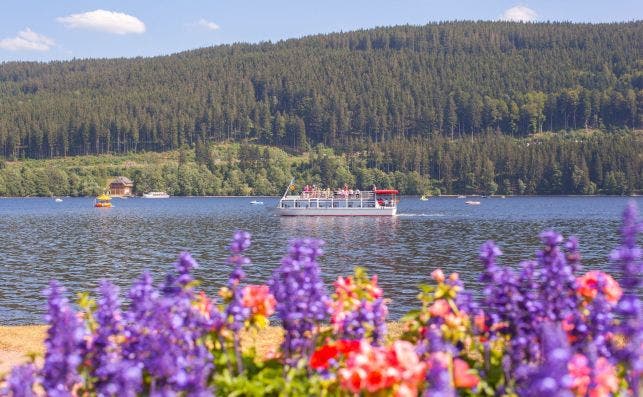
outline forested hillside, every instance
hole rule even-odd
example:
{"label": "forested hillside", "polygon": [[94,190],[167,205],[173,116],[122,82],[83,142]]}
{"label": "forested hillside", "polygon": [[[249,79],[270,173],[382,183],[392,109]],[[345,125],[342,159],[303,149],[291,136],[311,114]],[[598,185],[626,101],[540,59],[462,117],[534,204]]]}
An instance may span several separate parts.
{"label": "forested hillside", "polygon": [[192,148],[185,146],[179,150],[160,153],[150,152],[121,155],[79,156],[42,160],[0,161],[0,196],[60,196],[95,195],[105,190],[113,176],[124,175],[132,179],[137,193],[162,190],[174,195],[280,195],[294,175],[298,187],[309,184],[327,187],[348,185],[366,191],[374,184],[380,187],[395,187],[405,194],[628,194],[639,192],[643,176],[640,158],[643,151],[641,133],[608,133],[591,131],[570,133],[541,133],[525,138],[515,138],[493,133],[452,140],[446,137],[394,139],[383,143],[372,143],[366,150],[340,154],[320,144],[301,155],[292,155],[279,148],[245,143],[204,144],[199,142]]}
{"label": "forested hillside", "polygon": [[[643,22],[603,24],[476,22],[453,22],[414,26],[403,26],[315,36],[275,43],[225,45],[154,58],[83,60],[45,63],[0,63],[0,156],[7,158],[45,158],[71,155],[173,150],[182,146],[233,140],[244,140],[303,151],[319,143],[343,153],[378,148],[384,156],[404,150],[406,158],[414,154],[418,143],[444,138],[524,136],[538,132],[597,128],[608,131],[642,128],[643,72],[641,57]],[[443,179],[444,168],[436,168],[438,153],[423,149],[417,171],[425,178]],[[381,170],[401,167],[392,156],[369,160],[372,166]],[[611,170],[638,177],[640,161],[634,159],[634,168]],[[545,164],[553,154],[545,151],[535,154]],[[488,157],[496,165],[501,159]],[[592,159],[583,158],[588,167]]]}

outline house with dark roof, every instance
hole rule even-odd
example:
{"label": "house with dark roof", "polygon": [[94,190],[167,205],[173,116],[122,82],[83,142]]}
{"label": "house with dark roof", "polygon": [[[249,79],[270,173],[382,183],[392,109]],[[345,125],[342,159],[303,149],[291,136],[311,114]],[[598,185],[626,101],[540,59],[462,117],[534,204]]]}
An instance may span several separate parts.
{"label": "house with dark roof", "polygon": [[134,184],[129,178],[122,176],[118,176],[110,183],[109,187],[110,195],[113,196],[133,196],[133,188]]}

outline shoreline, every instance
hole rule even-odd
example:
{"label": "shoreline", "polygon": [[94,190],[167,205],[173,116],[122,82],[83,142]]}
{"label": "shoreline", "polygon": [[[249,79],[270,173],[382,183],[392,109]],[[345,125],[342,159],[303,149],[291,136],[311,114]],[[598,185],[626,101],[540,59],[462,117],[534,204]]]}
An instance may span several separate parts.
{"label": "shoreline", "polygon": [[[546,194],[540,195],[536,194],[524,195],[497,195],[499,194],[485,196],[481,194],[449,194],[429,196],[429,199],[436,198],[457,198],[460,196],[472,197],[501,198],[519,198],[523,197],[527,198],[540,197],[567,197],[571,198],[586,197],[626,197],[635,198],[643,196],[643,192],[626,195],[592,194]],[[169,198],[273,198],[278,199],[282,196],[272,195],[243,195],[237,196],[215,195],[192,195],[188,196],[174,195]],[[0,196],[0,199],[51,199],[51,196]],[[112,196],[112,198],[123,199],[132,199],[145,198],[141,196]],[[87,195],[89,196],[54,196],[57,198],[95,198],[95,196]],[[402,197],[421,197],[421,194],[399,195]]]}

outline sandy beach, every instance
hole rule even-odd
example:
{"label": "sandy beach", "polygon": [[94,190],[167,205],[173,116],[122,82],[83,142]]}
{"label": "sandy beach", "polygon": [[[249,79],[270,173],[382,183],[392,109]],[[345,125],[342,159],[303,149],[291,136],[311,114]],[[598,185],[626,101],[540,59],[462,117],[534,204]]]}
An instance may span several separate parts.
{"label": "sandy beach", "polygon": [[[46,325],[33,325],[31,326],[0,326],[0,377],[9,371],[11,367],[29,360],[30,355],[34,354],[39,357],[42,357],[44,353],[44,347],[43,343],[46,332]],[[281,328],[272,326],[255,333],[247,332],[242,334],[242,344],[244,349],[255,348],[259,357],[263,356],[272,349],[276,349],[281,342],[283,336]],[[392,339],[397,338],[401,333],[401,328],[399,323],[393,322],[388,324],[388,337]]]}
{"label": "sandy beach", "polygon": [[[15,365],[28,361],[31,355],[35,355],[40,358],[44,355],[44,346],[43,342],[46,335],[46,325],[34,325],[32,326],[8,326],[0,327],[0,376],[8,372]],[[255,348],[260,356],[265,354],[274,348],[278,346],[282,338],[282,332],[280,328],[276,327],[269,327],[256,333],[242,333],[242,344],[245,349]]]}

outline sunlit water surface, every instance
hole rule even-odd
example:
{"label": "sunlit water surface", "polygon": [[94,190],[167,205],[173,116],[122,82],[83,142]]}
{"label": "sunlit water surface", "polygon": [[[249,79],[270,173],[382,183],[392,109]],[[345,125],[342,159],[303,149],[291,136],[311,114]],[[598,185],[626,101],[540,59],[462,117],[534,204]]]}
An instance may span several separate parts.
{"label": "sunlit water surface", "polygon": [[[552,228],[566,235],[575,234],[580,240],[585,267],[611,270],[606,256],[618,244],[620,215],[628,199],[620,197],[548,197],[474,198],[482,203],[478,206],[466,206],[463,199],[438,197],[422,202],[416,197],[403,197],[399,207],[399,215],[394,217],[278,217],[272,209],[277,203],[277,198],[262,198],[264,205],[251,205],[252,198],[225,198],[115,199],[112,209],[93,208],[91,198],[65,198],[63,202],[40,198],[0,199],[0,325],[42,323],[45,301],[41,293],[50,279],[58,279],[73,293],[95,289],[100,278],[109,278],[126,290],[145,268],[152,271],[159,282],[182,250],[191,252],[201,265],[195,273],[206,291],[213,294],[226,282],[230,268],[225,262],[228,239],[237,228],[252,232],[253,243],[248,253],[253,262],[247,269],[249,283],[264,283],[278,265],[290,239],[300,236],[316,237],[326,241],[325,254],[320,260],[324,277],[329,287],[336,276],[349,274],[354,266],[365,266],[371,274],[377,274],[386,296],[392,299],[390,306],[391,318],[398,318],[416,304],[417,285],[427,281],[432,270],[439,266],[447,272],[458,272],[468,288],[479,296],[481,287],[478,280],[483,269],[477,259],[478,247],[488,239],[494,239],[504,251],[501,261],[514,266],[522,260],[532,258],[539,247],[538,233],[544,229]],[[641,208],[643,199],[636,198]]]}

